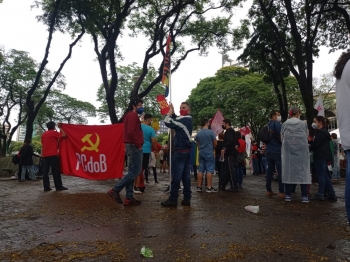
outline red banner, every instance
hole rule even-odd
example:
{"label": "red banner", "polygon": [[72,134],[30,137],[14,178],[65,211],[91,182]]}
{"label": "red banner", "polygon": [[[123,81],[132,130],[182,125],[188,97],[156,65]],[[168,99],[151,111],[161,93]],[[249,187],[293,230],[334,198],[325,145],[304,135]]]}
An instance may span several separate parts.
{"label": "red banner", "polygon": [[164,96],[165,95],[158,95],[157,97],[157,101],[159,104],[161,112],[161,115],[164,115],[168,113],[170,109],[170,108]]}
{"label": "red banner", "polygon": [[224,118],[220,110],[218,110],[213,118],[210,123],[211,129],[215,134],[217,136],[219,134],[223,131],[222,127],[222,123],[224,119]]}
{"label": "red banner", "polygon": [[66,133],[68,137],[61,140],[59,150],[61,169],[61,173],[68,175],[80,177],[95,180],[103,180],[122,177],[124,165],[124,153],[123,132],[123,124],[105,125],[82,125],[62,124],[62,128]]}

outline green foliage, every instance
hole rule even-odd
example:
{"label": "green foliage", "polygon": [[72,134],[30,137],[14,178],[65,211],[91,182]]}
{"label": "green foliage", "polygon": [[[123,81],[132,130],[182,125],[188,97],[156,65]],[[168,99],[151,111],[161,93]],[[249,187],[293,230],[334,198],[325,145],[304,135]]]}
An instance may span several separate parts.
{"label": "green foliage", "polygon": [[[33,137],[31,145],[32,145],[34,152],[38,153],[39,155],[41,152],[42,146],[41,142],[41,138],[40,136],[37,136]],[[23,142],[20,142],[12,141],[11,145],[9,147],[9,154],[16,153],[22,148],[23,144]]]}
{"label": "green foliage", "polygon": [[[249,11],[248,18],[242,23],[241,27],[234,30],[235,37],[233,44],[237,50],[241,48],[245,40],[249,40],[240,58],[248,64],[251,70],[266,73],[273,83],[283,114],[285,117],[288,103],[287,100],[287,93],[284,84],[283,78],[292,73],[298,81],[299,88],[303,101],[309,125],[311,124],[314,115],[313,102],[313,89],[315,85],[313,83],[313,69],[314,57],[318,57],[321,46],[328,46],[333,51],[346,48],[348,44],[348,37],[344,32],[350,32],[349,2],[344,0],[336,1],[329,0],[319,1],[296,1],[284,0],[276,1],[254,0],[252,5]],[[251,33],[247,32],[251,29]]]}
{"label": "green foliage", "polygon": [[[198,52],[202,55],[207,54],[209,47],[215,45],[222,49],[228,45],[231,34],[230,29],[230,20],[233,8],[240,5],[243,0],[212,0],[184,1],[180,0],[168,1],[131,0],[119,1],[110,0],[94,1],[80,0],[76,1],[62,1],[54,29],[67,32],[73,36],[80,32],[81,28],[85,29],[87,33],[91,35],[95,46],[94,49],[100,66],[106,102],[106,106],[101,107],[100,116],[105,120],[107,113],[112,123],[116,123],[121,110],[126,108],[125,101],[129,102],[130,98],[137,97],[144,98],[161,81],[163,62],[159,63],[159,68],[151,81],[148,80],[151,60],[156,57],[164,58],[164,49],[167,35],[171,34],[172,42],[171,55],[172,63],[171,72],[176,71],[182,61],[186,59],[191,52]],[[121,54],[117,43],[121,34],[125,37],[134,37],[145,36],[150,43],[146,48],[141,70],[128,98],[121,102],[115,100],[119,88],[124,89],[119,72],[116,67],[117,59],[128,54]],[[35,5],[43,8],[43,15],[38,19],[49,26],[50,18],[56,1],[52,0],[36,1]],[[122,89],[120,93],[125,94]],[[101,97],[103,92],[99,91]],[[147,86],[143,82],[148,82]]]}
{"label": "green foliage", "polygon": [[58,91],[52,91],[47,99],[43,105],[40,109],[37,118],[37,123],[42,126],[42,124],[52,120],[52,121],[73,124],[87,124],[87,117],[96,117],[96,110],[95,106],[88,102],[81,101],[67,95]]}
{"label": "green foliage", "polygon": [[168,133],[166,132],[167,133],[163,133],[156,136],[156,138],[157,142],[161,144],[161,145],[165,144],[166,141],[168,141]]}
{"label": "green foliage", "polygon": [[[219,108],[225,117],[231,119],[232,125],[236,127],[250,126],[253,136],[257,138],[260,129],[268,120],[268,116],[270,111],[278,108],[278,102],[274,93],[274,89],[272,84],[264,80],[265,75],[249,72],[246,68],[230,66],[222,68],[217,72],[215,77],[209,77],[200,81],[197,87],[193,89],[188,100],[191,104],[191,113],[195,124],[198,125],[202,118],[212,118]],[[294,101],[294,106],[300,102],[295,95],[295,90],[297,87],[297,83],[294,77],[289,77],[284,80],[287,84],[287,90],[290,95],[290,101]]]}
{"label": "green foliage", "polygon": [[[129,103],[129,98],[134,85],[135,78],[139,76],[142,70],[135,62],[131,65],[118,67],[117,69],[119,77],[119,88],[116,90],[114,100],[115,98],[117,117],[120,118],[126,111],[128,107]],[[160,94],[164,94],[164,88],[159,84],[152,89],[148,95],[143,98],[145,113],[149,113],[153,115],[154,118],[161,118],[159,106],[156,100],[156,96]],[[102,85],[98,88],[97,95],[97,101],[101,103],[101,105],[98,109],[98,113],[100,120],[104,123],[109,117],[108,113],[108,109],[107,102],[105,98],[105,93],[104,86]],[[151,66],[146,77],[142,83],[140,91],[144,91],[150,84],[156,76],[157,74],[156,70]]]}

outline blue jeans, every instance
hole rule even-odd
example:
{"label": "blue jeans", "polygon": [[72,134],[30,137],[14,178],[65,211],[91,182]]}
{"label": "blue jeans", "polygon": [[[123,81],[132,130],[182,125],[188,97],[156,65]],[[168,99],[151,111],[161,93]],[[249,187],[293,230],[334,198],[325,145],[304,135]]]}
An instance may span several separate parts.
{"label": "blue jeans", "polygon": [[237,179],[237,183],[240,184],[244,183],[243,182],[243,166],[241,163],[235,166],[235,167]]}
{"label": "blue jeans", "polygon": [[284,185],[282,182],[282,178],[281,159],[281,153],[269,152],[271,153],[267,153],[267,161],[268,169],[266,177],[266,190],[270,192],[272,191],[271,187],[271,183],[273,178],[273,173],[277,168],[279,188],[279,193],[284,193]]}
{"label": "blue jeans", "polygon": [[212,174],[214,174],[215,168],[215,161],[214,154],[211,152],[207,153],[205,152],[203,153],[199,153],[199,165],[198,172],[203,173],[208,172]]}
{"label": "blue jeans", "polygon": [[[289,196],[291,196],[292,192],[292,186],[293,188],[294,184],[285,184],[285,194]],[[308,184],[300,184],[301,189],[302,197],[306,197],[308,196],[307,193]]]}
{"label": "blue jeans", "polygon": [[143,153],[142,150],[137,149],[134,144],[126,144],[126,150],[128,157],[128,172],[119,183],[116,184],[113,189],[114,191],[119,192],[125,187],[126,191],[126,198],[129,199],[133,198],[133,191],[134,179],[140,174],[142,166]]}
{"label": "blue jeans", "polygon": [[252,159],[253,169],[253,173],[258,174],[259,174],[259,160],[258,158],[254,158]]}
{"label": "blue jeans", "polygon": [[172,154],[171,171],[172,180],[171,183],[171,189],[169,199],[171,201],[177,202],[179,195],[180,182],[182,181],[184,187],[183,189],[184,199],[186,200],[190,200],[191,198],[191,191],[190,168],[190,152],[182,152],[176,151]]}
{"label": "blue jeans", "polygon": [[327,160],[323,159],[319,159],[315,161],[315,167],[318,180],[319,187],[318,188],[318,194],[323,196],[325,191],[325,188],[327,188],[329,192],[329,194],[334,195],[335,193],[330,179],[328,175],[328,169]]}
{"label": "blue jeans", "polygon": [[29,178],[32,179],[36,179],[35,175],[33,171],[33,166],[31,165],[22,165],[21,176],[21,180],[25,180],[25,175],[27,170],[28,170]]}
{"label": "blue jeans", "polygon": [[264,156],[262,158],[262,164],[264,168],[265,172],[266,173],[267,173],[268,167],[267,162],[267,158],[268,157]]}
{"label": "blue jeans", "polygon": [[345,151],[346,155],[346,177],[345,194],[345,204],[348,220],[350,226],[350,150],[347,150]]}

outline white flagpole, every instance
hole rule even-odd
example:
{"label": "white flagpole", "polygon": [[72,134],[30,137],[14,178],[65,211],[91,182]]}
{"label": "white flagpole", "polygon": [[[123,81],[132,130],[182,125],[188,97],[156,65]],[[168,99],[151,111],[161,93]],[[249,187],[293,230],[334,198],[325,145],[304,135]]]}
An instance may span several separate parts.
{"label": "white flagpole", "polygon": [[[170,128],[169,132],[170,134],[169,139],[170,137],[169,146],[169,177],[170,181],[169,186],[169,193],[171,190],[172,172],[171,173],[172,161],[172,132]],[[171,61],[170,59],[169,75],[170,79],[169,80],[169,100],[172,105],[172,96],[171,79],[172,81],[171,74]],[[176,112],[172,112],[173,114]],[[170,50],[169,51],[170,53]]]}

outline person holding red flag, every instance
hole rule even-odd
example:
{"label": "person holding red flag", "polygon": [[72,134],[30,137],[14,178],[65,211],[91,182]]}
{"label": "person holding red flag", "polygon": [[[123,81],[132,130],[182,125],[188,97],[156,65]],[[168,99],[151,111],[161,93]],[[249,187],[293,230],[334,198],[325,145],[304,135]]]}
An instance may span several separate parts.
{"label": "person holding red flag", "polygon": [[[142,201],[136,200],[133,196],[134,192],[133,191],[134,179],[140,174],[142,166],[143,153],[142,149],[144,141],[143,133],[141,127],[141,123],[138,115],[143,114],[143,102],[140,98],[136,98],[131,101],[128,112],[121,119],[124,124],[124,141],[129,161],[128,166],[128,173],[124,176],[122,180],[114,186],[114,188],[110,189],[107,193],[114,201],[125,206],[134,205],[140,205]],[[126,192],[126,197],[123,202],[120,196],[120,192],[125,186]]]}
{"label": "person holding red flag", "polygon": [[49,172],[50,168],[52,173],[56,190],[57,191],[67,190],[68,188],[64,187],[62,184],[58,154],[58,143],[61,138],[65,138],[66,134],[59,123],[58,126],[62,132],[58,132],[55,130],[56,124],[52,120],[46,124],[48,130],[42,134],[41,138],[42,148],[43,170],[43,183],[44,191],[47,192],[52,190],[50,186]]}

